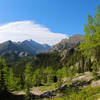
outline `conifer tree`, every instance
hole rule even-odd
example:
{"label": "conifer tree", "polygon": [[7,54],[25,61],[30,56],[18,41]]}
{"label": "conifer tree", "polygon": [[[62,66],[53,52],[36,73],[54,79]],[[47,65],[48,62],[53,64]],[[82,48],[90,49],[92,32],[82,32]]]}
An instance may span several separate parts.
{"label": "conifer tree", "polygon": [[39,69],[35,69],[37,70],[33,73],[32,81],[35,86],[39,86],[41,83],[42,77],[41,73],[42,74]]}
{"label": "conifer tree", "polygon": [[16,77],[13,72],[12,68],[10,68],[7,74],[7,77],[6,84],[10,92],[11,91],[17,90],[21,89],[20,78]]}
{"label": "conifer tree", "polygon": [[57,73],[57,87],[60,88],[61,88],[61,87],[63,83],[63,78],[66,77],[67,73],[66,72],[66,67],[62,67],[64,68],[58,70]]}
{"label": "conifer tree", "polygon": [[93,67],[92,67],[94,71],[95,67],[96,67],[99,66],[100,62],[100,4],[98,7],[97,13],[96,11],[95,15],[93,19],[89,14],[88,17],[88,24],[86,25],[84,25],[84,31],[85,33],[84,40],[80,45],[80,49],[82,52],[83,56],[87,59],[88,63],[91,63],[91,59],[93,59],[93,62],[97,63],[96,64],[96,66],[94,66],[94,64],[88,64],[88,68],[86,69],[91,69],[91,65],[93,65]]}
{"label": "conifer tree", "polygon": [[25,88],[31,88],[33,84],[32,82],[33,70],[32,66],[28,65],[27,64],[24,72],[25,82]]}
{"label": "conifer tree", "polygon": [[30,89],[33,85],[32,76],[33,78],[33,70],[32,66],[28,65],[27,64],[24,72],[24,76],[25,78],[24,79],[25,83],[25,87],[26,91],[25,100],[32,100],[31,93],[30,94]]}
{"label": "conifer tree", "polygon": [[84,33],[85,31],[84,41],[81,43],[80,48],[83,52],[83,55],[89,59],[90,59],[93,55],[98,62],[98,57],[96,56],[100,55],[99,53],[100,47],[100,6],[99,4],[98,9],[93,19],[89,14],[88,17],[88,24],[86,25],[84,25]]}
{"label": "conifer tree", "polygon": [[8,90],[7,89],[6,82],[5,82],[7,78],[7,72],[8,66],[7,68],[5,60],[1,57],[0,58],[0,92]]}
{"label": "conifer tree", "polygon": [[49,84],[52,83],[53,83],[55,74],[54,69],[53,71],[52,67],[49,66],[47,67],[46,68],[43,73],[44,73],[45,78],[45,82]]}

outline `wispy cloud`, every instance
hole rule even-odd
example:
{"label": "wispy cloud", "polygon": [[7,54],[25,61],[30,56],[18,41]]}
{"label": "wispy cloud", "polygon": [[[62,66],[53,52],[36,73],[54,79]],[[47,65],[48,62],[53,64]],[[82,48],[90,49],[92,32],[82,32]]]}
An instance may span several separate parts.
{"label": "wispy cloud", "polygon": [[34,23],[34,21],[16,21],[18,22],[13,22],[3,25],[0,26],[0,42],[3,42],[7,40],[18,41],[22,41],[27,39],[31,39],[38,42],[44,44],[42,43],[46,43],[50,45],[53,45],[61,41],[62,39],[67,38],[69,38],[65,35],[67,34],[59,33],[51,32],[48,28],[43,26],[39,24]]}

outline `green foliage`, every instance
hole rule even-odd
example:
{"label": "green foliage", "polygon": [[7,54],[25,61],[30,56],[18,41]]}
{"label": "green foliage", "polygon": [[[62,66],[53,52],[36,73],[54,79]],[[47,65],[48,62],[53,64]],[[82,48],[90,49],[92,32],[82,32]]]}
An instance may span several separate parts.
{"label": "green foliage", "polygon": [[57,84],[56,84],[58,88],[62,88],[61,87],[63,83],[63,78],[66,77],[67,73],[66,75],[66,67],[62,67],[64,68],[58,70],[56,74],[57,76]]}
{"label": "green foliage", "polygon": [[7,74],[6,79],[6,84],[8,88],[9,91],[20,90],[21,89],[20,78],[16,77],[14,74],[12,69],[10,68]]}
{"label": "green foliage", "polygon": [[[86,89],[76,91],[76,88],[67,88],[65,94],[64,92],[63,96],[53,98],[53,100],[97,100],[98,98],[99,96],[100,98],[100,87],[93,88],[89,86],[90,87],[84,88]],[[50,100],[48,99],[42,99],[45,100]]]}
{"label": "green foliage", "polygon": [[[88,24],[86,25],[84,25],[84,31],[85,33],[84,40],[80,45],[80,49],[83,55],[86,59],[85,63],[87,60],[88,62],[87,66],[86,64],[85,66],[89,67],[86,69],[90,69],[91,65],[93,70],[94,71],[92,71],[95,78],[96,80],[97,78],[97,74],[96,72],[98,68],[97,68],[99,64],[100,60],[100,4],[98,7],[97,13],[96,11],[95,15],[93,19],[89,14],[88,17]],[[93,65],[91,61],[91,60],[93,57]]]}
{"label": "green foliage", "polygon": [[96,56],[97,54],[98,56],[98,48],[100,51],[100,6],[98,6],[98,10],[94,17],[94,20],[89,14],[88,17],[88,24],[84,26],[84,31],[85,33],[84,40],[81,44],[80,46],[80,50],[84,51],[83,52],[83,55],[87,57],[88,59],[92,57],[93,55],[97,61],[98,60]]}
{"label": "green foliage", "polygon": [[24,72],[25,82],[25,88],[31,88],[33,84],[32,80],[33,72],[32,66],[28,65],[27,64]]}
{"label": "green foliage", "polygon": [[94,61],[92,66],[93,70],[92,71],[94,78],[94,80],[98,80],[99,78],[99,76],[97,72],[98,68],[98,66],[96,62]]}
{"label": "green foliage", "polygon": [[49,84],[54,82],[54,80],[55,73],[51,66],[46,67],[43,71],[44,77],[44,82],[48,84]]}
{"label": "green foliage", "polygon": [[21,89],[20,78],[16,77],[13,72],[12,68],[8,69],[8,66],[7,68],[6,63],[4,59],[0,57],[0,88],[4,90],[4,89],[8,89],[10,91],[17,90]]}
{"label": "green foliage", "polygon": [[57,52],[55,53],[42,53],[37,55],[36,58],[37,59],[32,60],[32,66],[34,66],[34,69],[40,68],[44,68],[43,69],[47,67],[48,66],[50,66],[54,69],[52,70],[56,70],[60,68],[61,66],[61,62],[60,64],[61,57],[59,53]]}
{"label": "green foliage", "polygon": [[42,74],[38,68],[33,74],[32,81],[34,85],[35,86],[39,86],[41,84],[42,76],[41,78]]}
{"label": "green foliage", "polygon": [[68,67],[70,68],[67,67],[66,70],[66,76],[72,78],[73,78],[73,75],[74,77],[77,72],[76,66],[73,66],[73,68]]}
{"label": "green foliage", "polygon": [[7,68],[5,60],[1,57],[0,58],[0,92],[1,92],[7,89],[6,83],[5,82],[7,78],[7,69],[9,68]]}

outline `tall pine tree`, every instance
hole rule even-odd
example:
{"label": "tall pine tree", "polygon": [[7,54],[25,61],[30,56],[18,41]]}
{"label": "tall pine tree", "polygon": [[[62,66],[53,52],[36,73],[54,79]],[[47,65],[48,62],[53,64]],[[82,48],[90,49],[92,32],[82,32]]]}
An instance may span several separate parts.
{"label": "tall pine tree", "polygon": [[95,15],[93,19],[89,14],[88,17],[88,24],[84,26],[84,31],[85,33],[84,40],[80,45],[80,49],[82,52],[83,56],[87,59],[88,63],[90,62],[91,63],[87,65],[89,65],[87,69],[91,69],[91,65],[93,65],[92,68],[94,69],[94,64],[93,64],[94,62],[96,67],[98,67],[100,64],[100,4],[98,7],[97,13],[96,11]]}
{"label": "tall pine tree", "polygon": [[88,58],[90,59],[93,55],[96,61],[98,61],[99,60],[97,56],[100,56],[99,52],[100,54],[99,49],[100,51],[100,6],[98,6],[98,9],[93,19],[89,14],[88,17],[88,24],[86,25],[84,25],[84,33],[85,31],[84,41],[81,43],[80,48],[83,52],[83,55]]}

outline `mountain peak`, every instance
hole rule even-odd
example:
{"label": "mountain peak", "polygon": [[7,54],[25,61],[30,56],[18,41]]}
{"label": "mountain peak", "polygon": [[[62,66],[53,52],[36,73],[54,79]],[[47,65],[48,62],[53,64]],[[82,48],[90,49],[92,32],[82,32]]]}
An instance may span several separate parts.
{"label": "mountain peak", "polygon": [[14,43],[10,40],[7,41],[3,43]]}
{"label": "mountain peak", "polygon": [[83,39],[83,35],[79,34],[76,34],[68,38],[81,38],[82,37]]}
{"label": "mountain peak", "polygon": [[59,51],[70,48],[74,47],[79,44],[81,44],[79,43],[83,41],[83,36],[79,34],[75,34],[77,35],[74,35],[68,38],[64,39],[59,43],[54,46],[53,47],[50,51]]}
{"label": "mountain peak", "polygon": [[21,57],[23,56],[24,58],[24,54],[26,58],[27,54],[29,56],[33,56],[37,54],[37,53],[44,52],[50,49],[50,47],[46,45],[45,46],[36,42],[32,40],[26,40],[22,42],[13,42],[10,40],[5,42],[4,42],[0,44],[0,56],[3,55],[3,56],[10,55],[14,55],[12,56],[16,55],[14,56],[18,57],[22,56]]}

